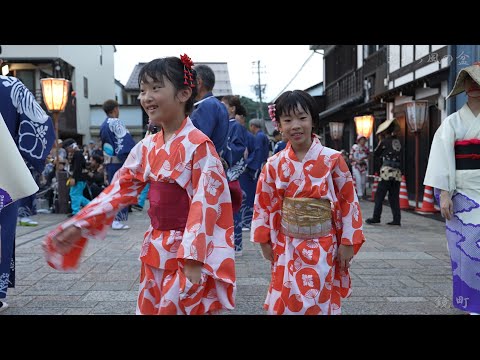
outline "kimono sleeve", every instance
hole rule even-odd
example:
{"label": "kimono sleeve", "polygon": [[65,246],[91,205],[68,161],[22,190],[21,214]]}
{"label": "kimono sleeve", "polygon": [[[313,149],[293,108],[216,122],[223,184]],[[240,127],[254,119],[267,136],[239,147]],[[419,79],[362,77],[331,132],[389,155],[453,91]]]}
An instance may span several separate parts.
{"label": "kimono sleeve", "polygon": [[271,164],[268,161],[261,171],[257,185],[254,203],[254,208],[251,229],[251,241],[259,243],[268,243],[271,239],[270,230],[271,232],[270,216],[272,212],[273,204],[273,199],[275,195],[275,188],[270,184],[275,184],[270,172],[274,170]]}
{"label": "kimono sleeve", "polygon": [[431,148],[426,172],[424,180],[424,185],[430,186],[442,190],[448,191],[451,193],[456,189],[455,168],[455,154],[454,150],[455,136],[454,130],[450,122],[446,119],[435,133]]}
{"label": "kimono sleeve", "polygon": [[337,240],[339,244],[354,246],[355,255],[365,240],[363,232],[363,221],[359,203],[353,184],[352,176],[343,157],[339,155],[336,159],[332,171],[332,176],[334,185],[334,189],[337,199],[335,220],[337,235]]}
{"label": "kimono sleeve", "polygon": [[233,132],[229,140],[228,145],[231,151],[232,157],[230,166],[227,171],[227,177],[229,181],[237,180],[240,176],[245,170],[246,166],[244,155],[247,148],[247,138],[243,132],[240,124],[236,124],[233,128]]}
{"label": "kimono sleeve", "polygon": [[204,271],[216,279],[231,284],[235,282],[234,250],[233,237],[233,217],[231,197],[224,169],[213,144],[209,140],[198,146],[192,158],[192,176],[191,183],[193,191],[187,223],[177,255],[177,259],[181,262],[187,259],[194,260],[203,263]]}
{"label": "kimono sleeve", "polygon": [[[109,227],[113,221],[117,212],[123,208],[131,204],[136,204],[138,196],[146,185],[146,181],[145,166],[142,160],[142,143],[139,143],[131,152],[125,163],[121,169],[117,171],[110,185],[97,197],[85,207],[76,215],[67,221],[61,224],[54,230],[48,234],[44,242],[47,262],[54,268],[64,270],[77,267],[82,252],[87,242],[87,238],[93,238],[102,239],[105,237]],[[72,225],[80,228],[82,233],[82,237],[73,249],[68,253],[64,255],[57,252],[51,240],[54,235]]]}

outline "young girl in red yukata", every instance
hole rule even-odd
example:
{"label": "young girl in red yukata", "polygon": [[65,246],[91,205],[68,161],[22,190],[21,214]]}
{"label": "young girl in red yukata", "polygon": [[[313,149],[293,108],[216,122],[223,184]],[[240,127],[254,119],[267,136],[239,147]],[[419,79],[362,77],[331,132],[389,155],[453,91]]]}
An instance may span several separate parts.
{"label": "young girl in red yukata", "polygon": [[137,198],[146,184],[150,184],[150,208],[148,213],[152,221],[144,237],[140,255],[141,267],[140,285],[136,313],[148,315],[179,314],[207,314],[234,308],[235,282],[232,205],[226,178],[222,164],[211,140],[200,131],[194,127],[188,115],[191,111],[196,93],[193,63],[186,54],[179,58],[169,57],[154,60],[144,66],[139,75],[140,101],[152,124],[162,129],[156,134],[145,138],[133,148],[122,168],[118,171],[110,186],[76,215],[61,225],[47,236],[44,247],[49,265],[61,271],[77,267],[83,249],[88,238],[103,239],[118,210],[137,202]]}
{"label": "young girl in red yukata", "polygon": [[323,146],[318,138],[312,134],[313,123],[319,123],[319,113],[314,99],[307,92],[296,90],[284,92],[269,108],[270,116],[288,141],[286,148],[268,159],[263,169],[257,185],[251,235],[251,241],[260,243],[263,256],[272,263],[272,277],[264,307],[271,314],[301,314],[308,315],[341,313],[341,298],[350,296],[350,278],[348,270],[353,257],[358,251],[365,239],[362,229],[362,216],[350,173],[344,159],[339,152]]}

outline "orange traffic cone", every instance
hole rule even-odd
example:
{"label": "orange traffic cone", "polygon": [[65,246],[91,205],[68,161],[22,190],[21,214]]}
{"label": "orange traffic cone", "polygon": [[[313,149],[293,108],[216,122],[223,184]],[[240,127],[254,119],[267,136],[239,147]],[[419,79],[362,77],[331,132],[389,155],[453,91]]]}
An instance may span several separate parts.
{"label": "orange traffic cone", "polygon": [[410,206],[408,198],[408,194],[406,184],[406,179],[404,175],[402,175],[402,180],[401,180],[399,196],[400,205],[400,209],[410,209]]}
{"label": "orange traffic cone", "polygon": [[378,178],[378,173],[375,173],[374,176],[374,182],[372,186],[371,200],[374,201],[375,201],[375,194],[377,190],[378,185],[378,181],[379,177]]}
{"label": "orange traffic cone", "polygon": [[440,212],[434,207],[433,188],[429,186],[425,186],[424,189],[424,195],[421,208],[416,208],[415,211],[419,213],[435,213]]}

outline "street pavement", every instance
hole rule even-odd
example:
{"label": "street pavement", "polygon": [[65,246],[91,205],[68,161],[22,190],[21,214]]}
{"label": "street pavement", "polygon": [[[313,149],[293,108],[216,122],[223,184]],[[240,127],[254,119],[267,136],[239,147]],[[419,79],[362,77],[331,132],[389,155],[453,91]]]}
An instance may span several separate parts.
{"label": "street pavement", "polygon": [[[106,240],[90,242],[77,271],[59,272],[47,266],[42,253],[41,242],[46,233],[67,217],[61,214],[40,214],[32,217],[40,223],[37,227],[17,227],[16,264],[16,289],[9,289],[7,299],[10,307],[0,315],[116,315],[134,315],[139,280],[140,264],[138,258],[143,235],[148,226],[149,220],[147,212],[131,212],[127,223],[132,227],[128,230],[109,230]],[[342,303],[343,314],[351,315],[412,314],[462,314],[451,306],[452,288],[452,277],[445,235],[445,226],[438,216],[423,216],[402,210],[402,227],[385,225],[392,219],[390,208],[384,205],[382,223],[375,225],[364,224],[366,242],[353,262],[351,270],[353,294]],[[249,242],[250,232],[244,232],[244,254],[236,259],[237,281],[236,309],[229,314],[236,315],[261,315],[266,313],[262,307],[270,280],[269,265],[261,256],[258,245]],[[364,219],[372,216],[374,204],[369,201],[360,201]]]}

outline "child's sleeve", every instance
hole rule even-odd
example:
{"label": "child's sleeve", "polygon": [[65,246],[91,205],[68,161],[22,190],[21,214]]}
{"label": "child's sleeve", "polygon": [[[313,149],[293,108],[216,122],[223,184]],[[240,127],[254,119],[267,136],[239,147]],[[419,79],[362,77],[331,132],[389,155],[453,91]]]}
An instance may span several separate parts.
{"label": "child's sleeve", "polygon": [[332,169],[332,176],[334,185],[334,189],[339,206],[335,207],[340,211],[340,217],[337,216],[337,240],[339,244],[348,245],[353,245],[355,254],[356,254],[365,240],[363,232],[363,222],[359,202],[353,184],[352,176],[345,161],[339,154]]}
{"label": "child's sleeve", "polygon": [[[64,270],[76,268],[88,238],[104,239],[110,226],[111,225],[117,212],[131,204],[136,204],[138,196],[146,185],[145,178],[145,167],[142,163],[142,147],[144,152],[146,150],[141,144],[137,144],[131,152],[122,168],[118,170],[113,179],[111,184],[98,196],[86,206],[76,215],[60,225],[48,234],[44,242],[47,262],[54,268]],[[57,233],[72,225],[81,229],[82,237],[72,250],[68,253],[64,255],[58,253],[55,248],[51,240]]]}
{"label": "child's sleeve", "polygon": [[233,233],[233,218],[231,197],[224,169],[213,144],[209,141],[199,145],[195,151],[192,161],[192,184],[193,192],[190,209],[183,238],[177,254],[177,259],[181,262],[186,259],[190,259],[203,263],[203,267],[207,274],[217,279],[230,284],[234,284],[235,278]]}

